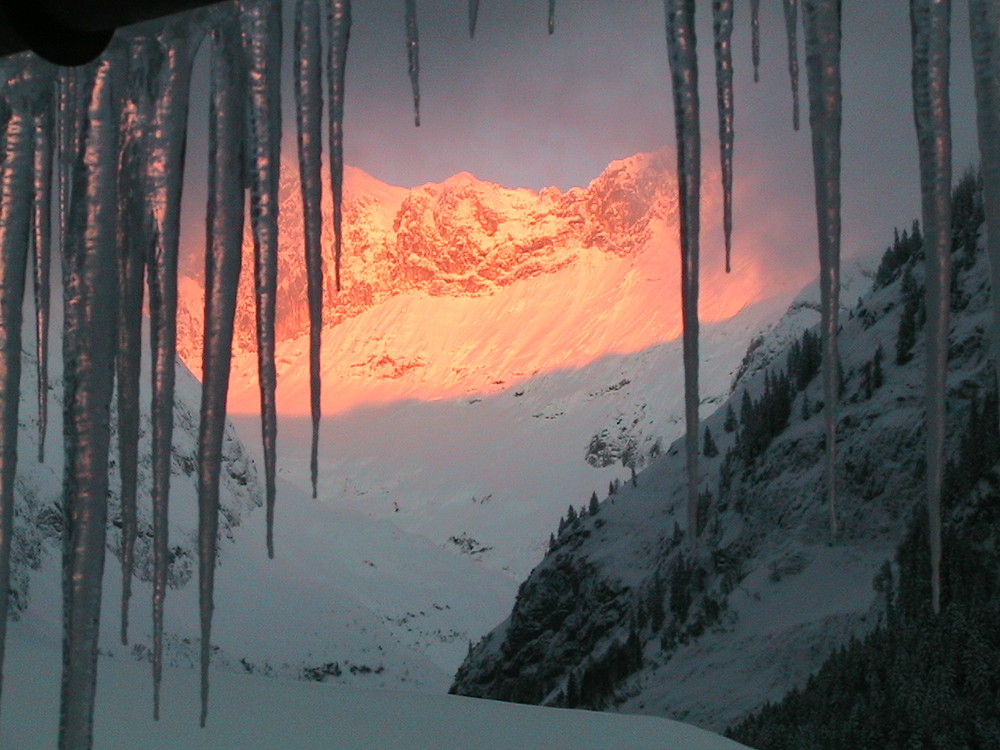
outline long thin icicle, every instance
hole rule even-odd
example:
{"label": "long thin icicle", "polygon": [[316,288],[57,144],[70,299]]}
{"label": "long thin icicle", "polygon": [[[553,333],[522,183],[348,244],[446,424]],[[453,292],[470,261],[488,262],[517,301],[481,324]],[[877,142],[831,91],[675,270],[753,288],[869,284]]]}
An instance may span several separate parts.
{"label": "long thin icicle", "polygon": [[275,326],[277,279],[278,197],[281,121],[280,87],[281,4],[275,0],[245,0],[240,4],[242,42],[248,65],[249,146],[247,150],[251,195],[251,219],[254,237],[255,267],[256,322],[259,382],[261,398],[262,440],[265,469],[267,527],[266,542],[269,558],[274,556],[273,527],[275,498],[277,417],[276,408]]}
{"label": "long thin icicle", "polygon": [[176,349],[177,274],[180,211],[186,144],[188,102],[191,65],[201,37],[197,25],[179,20],[166,25],[160,35],[163,59],[159,90],[147,142],[146,184],[145,191],[153,219],[155,240],[147,260],[152,368],[152,498],[154,571],[153,576],[153,648],[154,718],[159,718],[164,606],[167,587],[169,558],[168,525],[169,490],[172,447]]}
{"label": "long thin icicle", "polygon": [[152,240],[152,218],[146,203],[144,182],[146,130],[151,125],[153,108],[150,77],[158,74],[160,68],[156,63],[162,60],[156,41],[148,35],[137,35],[129,45],[129,86],[122,110],[122,139],[119,161],[119,312],[117,337],[116,378],[118,449],[120,483],[122,591],[120,633],[121,642],[127,645],[137,523],[136,495],[138,470],[142,309],[144,296],[145,253]]}
{"label": "long thin icicle", "polygon": [[[341,291],[343,183],[344,158],[343,145],[343,130],[346,64],[352,21],[351,0],[332,0],[328,21],[330,43],[328,53],[328,77],[330,115],[329,120],[330,179],[332,198],[334,239],[335,289]],[[322,308],[323,286],[322,257],[317,244],[317,251],[307,254],[308,290],[311,323],[310,332],[310,380],[312,424],[311,475],[314,498],[317,490],[319,426],[321,404],[320,383],[320,352],[322,329]]]}
{"label": "long thin icicle", "polygon": [[838,331],[840,274],[841,205],[840,177],[841,167],[841,80],[840,76],[841,0],[804,0],[803,11],[817,218],[821,300],[821,324],[826,452],[825,468],[831,535],[837,537],[835,466],[836,448],[837,406],[839,395],[839,358],[837,336]]}
{"label": "long thin icicle", "polygon": [[33,118],[29,109],[31,95],[35,88],[33,71],[27,66],[12,81],[6,81],[7,90],[0,104],[0,117],[4,126],[3,139],[0,149],[3,159],[0,165],[0,689],[2,685],[13,531],[21,361],[21,331],[31,202],[24,199],[31,192]]}
{"label": "long thin icicle", "polygon": [[110,411],[114,371],[115,337],[107,332],[116,330],[117,294],[116,230],[117,198],[118,119],[114,94],[123,65],[115,43],[91,70],[90,95],[85,105],[82,159],[74,169],[74,182],[69,210],[64,276],[65,311],[63,337],[64,367],[64,442],[65,446],[63,560],[63,663],[59,742],[60,750],[85,750],[91,747],[100,613],[106,537]]}
{"label": "long thin icicle", "polygon": [[733,72],[731,48],[731,36],[733,24],[733,0],[712,0],[716,82],[718,111],[721,166],[723,190],[723,217],[725,241],[725,269],[727,273],[731,271],[732,199],[733,167],[734,123]]}
{"label": "long thin icicle", "polygon": [[44,451],[47,428],[48,380],[48,347],[50,296],[51,215],[53,163],[53,101],[52,76],[46,75],[46,85],[37,93],[36,110],[33,116],[34,182],[31,241],[32,246],[35,313],[38,409],[38,461],[44,461]]}
{"label": "long thin icicle", "polygon": [[[295,85],[298,153],[305,240],[305,253],[310,330],[310,348],[309,357],[312,435],[310,468],[313,498],[317,496],[318,454],[318,436],[320,416],[320,391],[319,364],[322,325],[321,182],[322,91],[321,70],[322,51],[320,35],[320,14],[317,0],[299,0],[296,6],[295,43]],[[336,28],[337,22],[332,20],[337,8],[331,8],[331,26]],[[339,244],[339,227],[335,227],[335,244]],[[338,197],[334,194],[334,211],[339,210]],[[334,72],[331,66],[331,89],[335,88],[333,81]],[[335,115],[331,120],[331,131],[334,126]],[[331,61],[335,55],[331,48]],[[334,180],[334,193],[338,186]]]}
{"label": "long thin icicle", "polygon": [[244,210],[243,180],[240,176],[245,168],[242,150],[245,116],[242,96],[246,83],[238,20],[229,5],[217,17],[212,33],[212,70],[209,124],[209,165],[206,225],[206,289],[204,322],[202,396],[199,436],[199,589],[201,640],[201,726],[205,725],[208,707],[209,673],[219,506],[219,486],[236,301],[240,273]]}
{"label": "long thin icicle", "polygon": [[685,380],[686,447],[688,480],[688,542],[694,549],[697,535],[699,394],[698,379],[699,356],[698,349],[699,324],[698,317],[700,196],[700,129],[694,0],[665,0],[667,41],[671,71],[677,150],[677,173],[680,215],[681,283]]}
{"label": "long thin icicle", "polygon": [[479,0],[469,0],[468,11],[469,34],[471,39],[475,36],[479,7]]}
{"label": "long thin icicle", "polygon": [[970,0],[970,32],[974,66],[978,135],[981,163],[984,209],[987,234],[986,246],[991,272],[991,294],[993,313],[992,337],[995,373],[1000,391],[1000,7],[992,0]]}
{"label": "long thin icicle", "polygon": [[83,127],[86,119],[79,113],[85,105],[82,100],[86,98],[84,73],[80,68],[73,68],[60,68],[57,75],[57,97],[56,126],[58,145],[58,155],[57,172],[58,176],[57,221],[59,232],[59,241],[63,249],[63,271],[65,275],[65,251],[69,235],[69,210],[73,189],[72,178],[73,170],[80,157]]}
{"label": "long thin icicle", "polygon": [[420,122],[419,62],[419,40],[417,22],[417,13],[416,0],[405,0],[405,16],[406,38],[408,57],[408,70],[413,93],[414,107],[414,124],[419,128]]}
{"label": "long thin icicle", "polygon": [[550,35],[554,33],[555,29],[555,12],[556,0],[549,0],[548,5],[548,32]]}
{"label": "long thin icicle", "polygon": [[941,585],[940,576],[941,554],[941,493],[944,465],[945,417],[951,270],[951,141],[949,87],[950,32],[950,0],[911,0],[910,8],[913,52],[913,103],[919,155],[926,278],[927,338],[926,386],[927,466],[927,502],[933,612],[940,612]]}
{"label": "long thin icicle", "polygon": [[754,73],[754,81],[759,83],[760,45],[760,33],[759,12],[760,0],[751,0],[752,53],[752,61]]}
{"label": "long thin icicle", "polygon": [[792,95],[793,113],[793,129],[797,132],[800,128],[799,83],[799,73],[797,35],[798,0],[783,0],[783,4],[788,50],[788,65]]}
{"label": "long thin icicle", "polygon": [[343,146],[343,129],[346,63],[352,20],[350,0],[331,0],[328,24],[330,45],[328,52],[328,82],[330,105],[329,131],[330,173],[332,196],[335,251],[335,283],[337,292],[341,291],[343,169],[344,165]]}

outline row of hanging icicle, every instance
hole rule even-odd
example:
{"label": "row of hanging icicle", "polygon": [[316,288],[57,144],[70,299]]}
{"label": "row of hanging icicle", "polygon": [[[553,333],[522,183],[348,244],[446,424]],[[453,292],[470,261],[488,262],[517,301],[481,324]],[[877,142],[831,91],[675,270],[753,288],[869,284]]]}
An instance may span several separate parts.
{"label": "row of hanging icicle", "polygon": [[[273,555],[276,414],[274,353],[280,110],[281,4],[273,0],[240,0],[120,32],[98,61],[77,69],[58,69],[25,55],[2,62],[0,176],[0,606],[8,601],[20,380],[22,305],[29,255],[33,272],[38,347],[40,447],[45,442],[49,245],[58,244],[62,255],[64,302],[64,635],[60,748],[91,747],[102,577],[105,556],[111,400],[116,393],[122,516],[122,639],[126,642],[134,560],[141,313],[147,286],[152,367],[154,714],[158,715],[168,551],[167,526],[176,332],[178,242],[191,66],[200,45],[209,44],[211,63],[205,317],[198,475],[202,694],[202,724],[206,717],[221,452],[246,195],[251,206],[266,490],[268,554]],[[934,609],[940,605],[940,509],[948,323],[950,147],[948,88],[950,1],[911,0],[914,113],[918,137],[927,265],[927,485]],[[344,73],[351,22],[350,0],[295,0],[295,98],[311,330],[312,480],[315,495],[319,409],[319,351],[322,302],[321,223],[324,40],[337,289],[340,285]],[[837,534],[835,466],[840,214],[840,92],[841,3],[834,0],[783,0],[795,125],[798,129],[798,17],[803,25],[814,163],[821,290],[827,488],[832,536]],[[679,186],[688,486],[688,528],[694,530],[698,491],[698,308],[700,133],[694,0],[665,0],[667,42],[673,87]],[[989,255],[995,289],[1000,287],[1000,10],[993,0],[969,0]],[[730,263],[732,216],[733,95],[731,47],[733,0],[712,0],[727,270]],[[403,0],[415,120],[419,124],[419,49],[415,0]],[[755,79],[759,55],[758,1],[751,2]],[[994,347],[1000,355],[1000,303],[994,296]],[[469,0],[469,32],[475,34],[479,2]],[[548,0],[548,30],[554,30],[555,1]],[[0,616],[0,667],[7,619]]]}

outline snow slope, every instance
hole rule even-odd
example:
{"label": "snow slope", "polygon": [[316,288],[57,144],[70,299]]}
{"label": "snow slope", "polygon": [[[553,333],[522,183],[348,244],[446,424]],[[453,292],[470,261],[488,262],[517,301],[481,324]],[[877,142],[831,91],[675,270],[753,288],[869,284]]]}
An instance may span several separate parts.
{"label": "snow slope", "polygon": [[[914,509],[923,499],[924,340],[919,333],[910,359],[896,363],[896,341],[906,306],[902,271],[898,268],[886,283],[841,297],[858,301],[842,316],[841,347],[844,383],[839,416],[837,465],[840,536],[831,542],[822,470],[823,448],[822,392],[817,376],[795,393],[787,420],[758,454],[730,461],[747,421],[764,419],[742,409],[744,392],[756,403],[773,384],[769,378],[787,365],[788,346],[817,315],[810,288],[791,307],[789,314],[752,347],[729,403],[742,427],[727,433],[724,407],[704,420],[720,450],[716,457],[702,457],[702,492],[708,491],[701,548],[694,561],[679,537],[686,525],[684,446],[680,440],[638,475],[638,487],[625,486],[601,503],[599,513],[568,526],[553,549],[522,584],[510,616],[475,647],[459,672],[452,690],[462,694],[561,705],[598,707],[678,718],[718,730],[804,682],[839,644],[874,627],[885,605],[874,578],[894,550]],[[951,436],[968,412],[970,399],[991,385],[993,374],[985,332],[989,330],[989,275],[984,251],[956,251],[948,389]],[[916,290],[922,285],[922,264],[909,259]],[[883,351],[881,382],[873,379],[875,353]],[[630,653],[631,665],[616,670],[614,653]]]}
{"label": "snow slope", "polygon": [[[284,748],[334,748],[341,750],[547,750],[554,748],[589,750],[624,748],[631,750],[738,750],[742,745],[694,727],[662,719],[543,708],[439,695],[371,690],[273,680],[217,671],[207,728],[198,728],[198,687],[196,670],[166,668],[161,721],[151,720],[152,691],[141,664],[117,658],[101,658],[94,750],[177,750],[244,750]],[[9,652],[0,745],[5,750],[48,750],[56,745],[59,680],[59,648],[24,622],[12,623],[10,635],[14,648]]]}

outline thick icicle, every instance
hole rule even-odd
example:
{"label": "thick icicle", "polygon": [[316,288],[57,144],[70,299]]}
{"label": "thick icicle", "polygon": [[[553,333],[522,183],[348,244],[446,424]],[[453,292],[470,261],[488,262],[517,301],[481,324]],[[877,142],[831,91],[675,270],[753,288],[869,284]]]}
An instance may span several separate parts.
{"label": "thick icicle", "polygon": [[[310,347],[309,360],[312,427],[312,439],[310,467],[313,498],[317,495],[318,449],[318,434],[320,411],[319,361],[322,325],[321,186],[321,147],[322,117],[320,14],[317,0],[299,0],[296,6],[295,49],[295,86],[299,166],[305,240],[305,256],[307,272],[307,289],[310,323]],[[339,227],[335,227],[335,243],[339,245]],[[335,195],[335,212],[340,208]],[[331,74],[331,89],[335,89]],[[335,52],[331,48],[331,62]],[[337,187],[334,175],[334,192]]]}
{"label": "thick icicle", "polygon": [[752,39],[752,61],[754,72],[754,81],[759,82],[760,46],[760,35],[759,12],[760,0],[751,0],[751,17]]}
{"label": "thick icicle", "polygon": [[548,32],[550,35],[554,33],[555,29],[555,12],[556,0],[549,0],[548,5]]}
{"label": "thick icicle", "polygon": [[475,34],[478,16],[479,6],[479,0],[469,0],[468,10],[469,16],[468,23],[469,21],[469,32],[470,38],[474,38]]}
{"label": "thick icicle", "polygon": [[199,434],[199,588],[201,634],[201,726],[207,719],[212,616],[214,608],[214,577],[217,546],[220,474],[237,291],[240,273],[244,210],[243,180],[240,176],[245,168],[243,153],[245,71],[238,21],[230,5],[218,15],[212,33],[212,70],[209,124],[209,153],[208,200],[206,222],[206,283],[201,416]]}
{"label": "thick icicle", "polygon": [[797,42],[797,30],[798,0],[783,0],[783,4],[788,50],[788,66],[792,93],[793,113],[793,127],[796,132],[800,129],[799,84],[799,72]]}
{"label": "thick icicle", "polygon": [[158,73],[158,62],[162,61],[156,41],[148,35],[138,35],[130,41],[129,85],[122,111],[122,139],[119,162],[119,312],[117,338],[116,381],[119,473],[120,479],[122,592],[120,634],[121,642],[127,645],[129,616],[137,525],[136,495],[138,464],[142,306],[144,295],[145,252],[152,239],[152,218],[146,203],[144,182],[146,133],[152,118],[153,105],[149,78]]}
{"label": "thick icicle", "polygon": [[262,439],[265,469],[267,527],[266,540],[268,555],[274,556],[273,531],[275,495],[277,418],[276,413],[275,323],[277,280],[278,192],[281,122],[280,88],[281,4],[275,0],[244,0],[240,4],[242,42],[248,65],[249,145],[247,151],[251,196],[251,220],[254,234],[255,266],[256,323],[259,379],[261,399]]}
{"label": "thick icicle", "polygon": [[698,348],[699,324],[698,317],[700,194],[700,129],[694,0],[665,0],[667,41],[672,78],[674,114],[677,148],[677,172],[680,216],[681,284],[685,381],[685,404],[688,487],[688,543],[694,548],[697,536],[699,391],[698,382],[699,353]]}
{"label": "thick icicle", "polygon": [[1000,389],[1000,7],[992,0],[970,0],[970,29],[974,66],[978,134],[981,162],[981,172],[986,229],[986,248],[990,263],[993,316],[992,337],[996,377]]}
{"label": "thick icicle", "polygon": [[15,473],[17,457],[18,415],[20,386],[22,309],[29,237],[30,203],[23,198],[31,192],[33,118],[29,109],[31,96],[36,86],[35,73],[30,64],[7,83],[0,105],[0,123],[4,126],[0,167],[0,689],[2,684],[13,531]]}
{"label": "thick icicle", "polygon": [[[332,0],[328,21],[330,45],[328,52],[328,81],[330,105],[329,132],[330,163],[335,251],[335,283],[337,292],[341,290],[342,214],[343,174],[343,128],[346,61],[352,21],[350,0]],[[320,267],[316,266],[315,274],[321,274]]]}
{"label": "thick icicle", "polygon": [[115,330],[118,305],[116,247],[118,116],[114,99],[123,60],[115,41],[104,57],[87,71],[89,98],[79,115],[85,122],[82,158],[74,168],[64,267],[65,316],[63,333],[64,375],[64,441],[65,445],[63,559],[63,660],[59,744],[60,750],[79,750],[91,747],[100,613],[106,536],[110,418],[116,338],[107,332]]}
{"label": "thick icicle", "polygon": [[840,172],[841,168],[841,82],[840,78],[841,0],[804,0],[803,11],[817,220],[820,269],[821,319],[826,456],[825,467],[831,534],[835,537],[837,533],[835,466],[837,407],[839,392],[838,316],[839,310],[841,216]]}
{"label": "thick icicle", "polygon": [[944,466],[946,379],[947,375],[951,263],[951,141],[949,87],[950,29],[950,0],[910,0],[913,57],[913,102],[919,154],[926,281],[926,310],[927,360],[926,364],[927,488],[928,534],[930,547],[932,606],[935,613],[940,611],[941,521],[941,489]]}
{"label": "thick icicle", "polygon": [[46,87],[37,93],[36,110],[33,117],[34,185],[32,220],[32,245],[35,312],[38,409],[38,461],[44,461],[44,448],[47,429],[48,349],[50,294],[51,196],[53,159],[53,100],[52,75],[46,75]]}
{"label": "thick icicle", "polygon": [[413,93],[414,107],[414,124],[419,127],[420,123],[419,63],[419,40],[418,33],[416,0],[405,0],[405,20],[408,57],[408,70]]}
{"label": "thick icicle", "polygon": [[201,37],[198,26],[182,18],[166,25],[159,36],[163,60],[154,112],[146,143],[145,193],[152,213],[154,237],[147,263],[152,371],[152,504],[154,569],[153,578],[153,644],[154,718],[159,718],[159,700],[162,665],[163,618],[169,566],[168,521],[169,488],[172,447],[176,346],[177,275],[180,209],[184,170],[191,65]]}
{"label": "thick icicle", "polygon": [[719,131],[723,193],[723,217],[725,241],[725,268],[727,273],[731,271],[732,200],[734,127],[733,73],[731,47],[731,37],[733,22],[733,0],[712,0],[717,99],[719,116]]}

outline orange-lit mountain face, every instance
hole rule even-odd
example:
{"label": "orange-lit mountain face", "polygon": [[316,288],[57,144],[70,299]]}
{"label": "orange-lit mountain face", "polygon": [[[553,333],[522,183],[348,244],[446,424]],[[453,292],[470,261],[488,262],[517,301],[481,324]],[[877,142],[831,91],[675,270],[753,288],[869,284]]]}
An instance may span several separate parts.
{"label": "orange-lit mountain face", "polygon": [[[346,170],[342,291],[335,292],[330,221],[325,224],[324,412],[331,415],[360,405],[406,398],[427,399],[488,392],[555,368],[579,368],[606,354],[635,352],[680,335],[679,260],[673,154],[657,151],[614,162],[586,188],[532,190],[503,188],[462,172],[444,182],[407,189],[386,185],[356,169]],[[291,170],[285,170],[282,188],[278,324],[279,411],[300,415],[309,411],[307,359],[308,326],[299,187]],[[786,275],[764,290],[762,270],[765,261],[754,248],[738,247],[734,274],[722,271],[715,179],[705,179],[701,321],[726,320],[748,304],[801,285],[806,275]],[[230,407],[234,413],[258,410],[252,282],[253,251],[248,231],[244,246],[244,272],[239,296]],[[203,291],[199,279],[182,279],[178,351],[193,371],[200,372]],[[328,194],[323,209],[330,215]]]}

